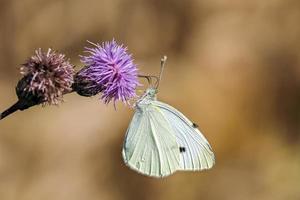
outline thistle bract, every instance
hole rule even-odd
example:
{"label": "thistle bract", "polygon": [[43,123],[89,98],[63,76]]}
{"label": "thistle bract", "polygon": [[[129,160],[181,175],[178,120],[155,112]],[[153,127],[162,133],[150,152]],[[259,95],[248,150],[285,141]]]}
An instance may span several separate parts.
{"label": "thistle bract", "polygon": [[132,56],[127,53],[127,48],[122,45],[118,45],[114,40],[100,44],[96,44],[90,43],[95,46],[91,48],[86,47],[87,56],[81,56],[81,61],[86,65],[83,69],[76,74],[75,79],[74,90],[76,90],[78,94],[85,94],[82,96],[92,96],[97,93],[102,92],[102,96],[101,97],[106,104],[112,100],[115,102],[119,100],[125,103],[131,98],[136,96],[135,90],[138,84],[137,71],[136,65],[133,62]]}
{"label": "thistle bract", "polygon": [[74,78],[74,83],[72,87],[73,87],[74,91],[76,91],[79,95],[89,97],[96,95],[104,90],[103,86],[98,84],[95,79],[88,76],[90,68],[91,67],[85,66],[87,67],[83,67],[79,72],[77,72]]}

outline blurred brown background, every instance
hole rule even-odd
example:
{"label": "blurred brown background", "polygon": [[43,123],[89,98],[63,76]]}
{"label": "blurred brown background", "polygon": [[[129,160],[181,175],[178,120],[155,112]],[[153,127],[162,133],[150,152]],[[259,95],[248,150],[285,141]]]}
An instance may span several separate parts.
{"label": "blurred brown background", "polygon": [[17,112],[0,122],[0,200],[79,200],[86,199],[91,200],[178,199],[247,200],[253,199],[264,200],[300,200],[300,4],[298,0],[248,0],[244,1],[206,0],[166,0],[162,1],[158,0],[85,0],[44,1],[32,0],[1,0],[0,15],[0,109],[3,110],[16,101],[14,88],[20,76],[18,70],[19,65],[39,47],[46,48],[51,47],[65,53],[80,70],[79,54],[83,54],[83,47],[87,44],[86,40],[101,42],[114,38],[128,47],[141,71],[145,73],[153,74],[159,72],[159,60],[162,54],[167,54],[169,58],[160,89],[159,98],[177,108],[200,125],[201,129],[210,142],[216,154],[216,166],[211,170],[203,172],[179,172],[167,178],[158,180],[142,176],[132,171],[124,165],[121,156],[121,150],[125,132],[134,112],[122,104],[118,104],[116,112],[112,105],[106,106],[96,98],[86,98],[73,94],[66,95],[66,102],[58,107],[53,106],[44,108],[37,106],[23,112]]}

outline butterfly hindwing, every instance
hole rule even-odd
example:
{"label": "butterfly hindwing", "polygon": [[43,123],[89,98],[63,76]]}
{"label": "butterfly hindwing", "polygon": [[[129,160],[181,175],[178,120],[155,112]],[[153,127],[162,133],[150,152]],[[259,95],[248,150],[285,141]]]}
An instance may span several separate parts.
{"label": "butterfly hindwing", "polygon": [[161,111],[170,124],[176,137],[176,140],[179,146],[180,150],[180,170],[202,170],[211,168],[214,165],[215,161],[214,155],[212,151],[211,147],[206,139],[198,129],[196,124],[193,123],[177,110],[174,108],[164,103],[157,101],[156,100],[153,104],[160,108]]}
{"label": "butterfly hindwing", "polygon": [[180,168],[180,153],[178,144],[176,138],[168,121],[161,112],[159,107],[151,105],[137,109],[127,131],[122,153],[125,163],[131,168],[145,175],[156,177],[163,177],[171,174]]}

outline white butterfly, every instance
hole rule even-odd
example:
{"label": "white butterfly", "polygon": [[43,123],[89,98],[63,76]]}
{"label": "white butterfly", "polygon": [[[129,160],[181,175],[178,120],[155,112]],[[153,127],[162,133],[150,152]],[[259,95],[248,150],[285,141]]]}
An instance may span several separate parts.
{"label": "white butterfly", "polygon": [[130,168],[142,174],[154,177],[164,177],[170,175],[178,170],[194,171],[208,169],[214,165],[215,161],[214,154],[211,147],[208,142],[198,129],[196,124],[193,123],[177,110],[169,105],[156,100],[157,89],[160,81],[166,57],[162,58],[160,77],[150,76],[141,76],[148,79],[151,86],[151,78],[157,78],[156,87],[152,86],[148,88],[142,97],[135,103],[135,113],[127,131],[122,153],[124,161]]}

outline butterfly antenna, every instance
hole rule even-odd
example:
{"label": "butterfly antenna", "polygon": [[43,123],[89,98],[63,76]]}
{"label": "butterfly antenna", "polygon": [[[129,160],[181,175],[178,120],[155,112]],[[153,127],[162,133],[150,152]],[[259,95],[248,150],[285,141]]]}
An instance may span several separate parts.
{"label": "butterfly antenna", "polygon": [[145,78],[148,82],[149,86],[150,85],[152,84],[152,80],[150,76],[144,75],[140,75],[139,73],[138,77],[143,78]]}
{"label": "butterfly antenna", "polygon": [[145,75],[143,75],[139,74],[138,77],[143,78],[145,78],[148,82],[148,83],[152,88],[153,86],[152,82],[153,84],[152,80],[153,78],[157,80],[156,81],[155,83],[157,83],[159,79],[158,78],[157,76]]}
{"label": "butterfly antenna", "polygon": [[162,78],[163,71],[165,66],[165,64],[167,60],[167,56],[163,56],[161,59],[161,65],[160,72],[157,83],[156,88],[156,90],[159,86],[160,82]]}

